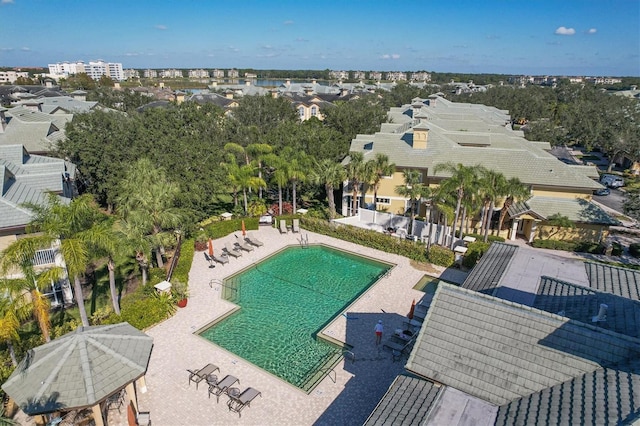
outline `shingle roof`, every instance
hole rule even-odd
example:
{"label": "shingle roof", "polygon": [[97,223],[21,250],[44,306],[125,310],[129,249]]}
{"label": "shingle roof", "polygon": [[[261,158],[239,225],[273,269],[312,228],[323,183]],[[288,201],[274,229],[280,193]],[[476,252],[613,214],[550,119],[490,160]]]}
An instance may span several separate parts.
{"label": "shingle roof", "polygon": [[481,261],[475,266],[467,277],[462,285],[463,288],[487,294],[492,294],[495,289],[499,286],[502,278],[518,249],[517,246],[498,242],[494,242],[483,256]]}
{"label": "shingle roof", "polygon": [[500,407],[495,422],[495,426],[528,425],[590,425],[594,426],[609,425],[629,425],[640,420],[640,360],[634,360],[609,368],[600,368],[544,390],[513,401]]}
{"label": "shingle roof", "polygon": [[602,365],[610,365],[627,360],[640,349],[640,340],[583,324],[549,313],[446,284],[441,282],[435,295],[406,367],[411,372],[454,388],[497,405],[501,405],[594,371]]}
{"label": "shingle roof", "polygon": [[429,413],[443,388],[442,386],[431,381],[418,378],[406,375],[398,375],[376,407],[365,422],[364,426],[395,425],[423,425]]}
{"label": "shingle roof", "polygon": [[[633,337],[640,338],[640,302],[612,294],[593,290],[587,287],[576,285],[552,278],[544,276],[540,278],[540,285],[534,301],[533,307],[567,317],[572,319]],[[597,316],[603,303],[606,307],[606,320],[593,322],[593,317]]]}
{"label": "shingle roof", "polygon": [[111,325],[80,328],[59,338],[31,350],[2,387],[18,404],[24,412],[30,415],[93,405],[129,383],[145,374],[154,339],[126,323]]}
{"label": "shingle roof", "polygon": [[[447,177],[444,172],[433,174],[433,166],[453,160],[467,166],[482,165],[487,168],[502,172],[506,178],[518,177],[523,183],[537,186],[571,188],[587,191],[600,188],[599,184],[585,174],[583,168],[571,168],[543,149],[545,145],[530,142],[523,138],[521,132],[516,132],[504,125],[511,120],[507,113],[492,107],[450,102],[438,97],[428,100],[429,104],[419,109],[425,116],[430,129],[426,149],[416,149],[412,148],[413,130],[407,130],[402,133],[391,133],[392,129],[414,120],[412,107],[408,104],[398,108],[391,108],[388,114],[391,124],[381,126],[381,131],[372,135],[358,135],[352,140],[350,151],[360,151],[371,157],[378,153],[386,154],[399,168],[412,168],[427,169],[432,176]],[[364,149],[368,145],[372,149]]]}
{"label": "shingle roof", "polygon": [[586,262],[585,267],[589,280],[589,286],[593,289],[614,294],[636,301],[640,301],[640,271],[632,270],[598,263]]}

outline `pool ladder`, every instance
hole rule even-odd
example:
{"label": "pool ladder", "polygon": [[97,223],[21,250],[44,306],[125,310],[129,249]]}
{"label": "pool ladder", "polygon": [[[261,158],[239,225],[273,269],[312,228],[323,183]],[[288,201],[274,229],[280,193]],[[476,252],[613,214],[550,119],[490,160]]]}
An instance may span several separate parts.
{"label": "pool ladder", "polygon": [[302,235],[301,234],[300,239],[299,241],[302,248],[308,248],[309,244],[308,238],[308,234],[306,234],[306,237]]}
{"label": "pool ladder", "polygon": [[224,286],[224,283],[219,279],[212,279],[209,283],[210,288],[212,288],[217,285]]}
{"label": "pool ladder", "polygon": [[344,349],[342,353],[345,359],[347,359],[347,355],[349,356],[353,364],[354,362],[355,364],[356,358],[355,353],[349,350]]}

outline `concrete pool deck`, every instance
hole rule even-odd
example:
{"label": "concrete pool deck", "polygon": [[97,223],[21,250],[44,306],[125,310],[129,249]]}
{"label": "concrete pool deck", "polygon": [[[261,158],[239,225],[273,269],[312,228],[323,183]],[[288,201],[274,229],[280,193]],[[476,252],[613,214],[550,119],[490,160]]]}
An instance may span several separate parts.
{"label": "concrete pool deck", "polygon": [[[413,300],[419,301],[425,294],[412,288],[426,273],[411,266],[409,259],[302,230],[310,244],[324,244],[397,265],[388,274],[355,301],[347,310],[349,319],[340,314],[323,330],[328,336],[351,345],[355,360],[344,359],[308,394],[195,334],[200,329],[234,308],[234,304],[220,299],[220,285],[209,286],[213,279],[221,280],[289,245],[298,245],[301,233],[280,235],[279,230],[269,227],[249,232],[265,244],[239,258],[231,258],[228,264],[210,268],[201,251],[195,253],[189,280],[190,296],[187,308],[179,309],[175,316],[145,331],[155,340],[146,378],[147,392],[138,394],[140,411],[149,411],[154,425],[191,425],[230,424],[257,425],[284,424],[291,425],[362,424],[398,374],[402,372],[407,358],[394,362],[390,352],[375,344],[374,326],[379,319],[383,319],[386,337],[400,328]],[[263,393],[242,411],[242,418],[227,409],[227,397],[223,395],[217,404],[215,398],[209,399],[206,382],[202,382],[197,390],[195,384],[189,385],[187,369],[197,369],[211,362],[220,368],[219,377],[230,374],[240,379],[239,388],[254,387]],[[126,409],[120,414],[113,411],[109,413],[109,425],[126,425]],[[234,234],[214,241],[215,251],[221,250],[225,242],[234,243]],[[457,276],[455,272],[447,276],[448,281]],[[467,274],[460,273],[457,278],[462,281]]]}

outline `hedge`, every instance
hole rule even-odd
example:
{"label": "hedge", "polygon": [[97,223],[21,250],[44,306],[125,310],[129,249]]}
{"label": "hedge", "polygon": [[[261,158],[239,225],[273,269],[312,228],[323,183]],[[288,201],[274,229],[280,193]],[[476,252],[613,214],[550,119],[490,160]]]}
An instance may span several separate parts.
{"label": "hedge", "polygon": [[491,244],[491,242],[484,243],[483,241],[477,241],[468,244],[467,248],[463,261],[463,266],[470,269],[476,265],[479,260],[489,248]]}
{"label": "hedge", "polygon": [[432,245],[428,253],[428,260],[432,263],[436,265],[447,267],[452,266],[455,262],[455,255],[453,251],[447,248],[435,245]]}
{"label": "hedge", "polygon": [[184,283],[188,283],[189,273],[191,269],[195,251],[193,238],[189,238],[184,240],[181,245],[179,258],[177,263],[173,271],[172,278],[170,279],[174,280],[175,279]]}
{"label": "hedge", "polygon": [[326,220],[306,217],[303,216],[300,222],[302,227],[308,231],[332,237],[389,253],[400,255],[419,262],[428,262],[425,248],[423,244],[403,239],[393,238],[387,235],[371,230],[327,222]]}

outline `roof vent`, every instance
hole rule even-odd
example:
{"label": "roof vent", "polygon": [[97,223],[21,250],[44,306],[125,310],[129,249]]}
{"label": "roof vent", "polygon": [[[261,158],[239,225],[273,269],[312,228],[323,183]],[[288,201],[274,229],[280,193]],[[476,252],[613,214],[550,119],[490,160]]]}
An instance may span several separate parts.
{"label": "roof vent", "polygon": [[606,317],[608,306],[608,305],[604,303],[600,304],[598,315],[592,317],[592,322],[602,322],[606,321]]}

